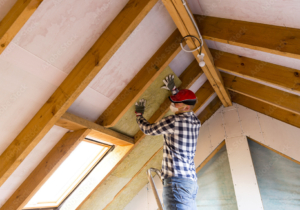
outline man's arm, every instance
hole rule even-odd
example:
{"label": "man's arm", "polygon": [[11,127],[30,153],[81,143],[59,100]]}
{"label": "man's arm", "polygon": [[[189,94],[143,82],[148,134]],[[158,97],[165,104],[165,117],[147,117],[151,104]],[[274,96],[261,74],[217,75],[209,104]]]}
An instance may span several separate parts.
{"label": "man's arm", "polygon": [[175,123],[175,116],[173,115],[167,116],[169,117],[164,118],[158,122],[153,124],[151,124],[142,116],[137,116],[136,120],[141,130],[147,135],[154,135],[169,134],[174,133]]}

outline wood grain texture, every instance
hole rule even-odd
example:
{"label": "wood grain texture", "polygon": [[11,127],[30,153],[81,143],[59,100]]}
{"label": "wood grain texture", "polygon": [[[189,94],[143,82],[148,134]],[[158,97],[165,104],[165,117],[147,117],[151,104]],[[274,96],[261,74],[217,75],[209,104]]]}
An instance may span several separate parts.
{"label": "wood grain texture", "polygon": [[25,24],[31,16],[36,10],[43,0],[28,0],[26,1],[22,0],[18,0],[7,14],[0,23],[0,55],[16,35]]}
{"label": "wood grain texture", "polygon": [[[232,105],[231,101],[230,96],[225,88],[223,84],[222,78],[219,71],[215,66],[213,61],[212,56],[204,40],[202,51],[205,55],[204,60],[206,64],[202,69],[220,99],[225,107]],[[192,35],[198,37],[197,31],[194,25],[185,8],[182,3],[182,0],[162,0],[172,18],[184,38],[187,35]],[[194,49],[198,47],[199,43],[193,41],[190,39],[186,41],[190,49]],[[193,52],[193,54],[198,62],[200,61],[197,55],[201,51],[197,50]]]}
{"label": "wood grain texture", "polygon": [[211,160],[217,153],[225,144],[225,140],[223,140],[209,155],[196,169],[196,173],[197,173]]}
{"label": "wood grain texture", "polygon": [[77,130],[85,128],[91,129],[91,132],[89,133],[89,137],[91,137],[111,143],[115,145],[125,146],[134,144],[133,138],[129,137],[125,135],[109,129],[90,121],[67,112],[55,123],[55,125],[71,130]]}
{"label": "wood grain texture", "polygon": [[195,94],[197,98],[197,104],[196,102],[195,106],[193,110],[195,114],[196,113],[214,93],[214,90],[211,85],[209,81],[207,80],[199,89]]}
{"label": "wood grain texture", "polygon": [[201,124],[202,124],[206,121],[220,108],[222,104],[218,97],[216,97],[216,98],[212,100],[202,112],[198,115],[198,119],[200,120]]}
{"label": "wood grain texture", "polygon": [[215,61],[215,65],[220,69],[228,73],[232,73],[241,76],[251,79],[277,86],[296,93],[300,94],[300,71],[295,69],[277,65],[270,63],[257,60],[217,50],[211,49],[211,52],[213,56]]}
{"label": "wood grain texture", "polygon": [[277,26],[243,21],[220,18],[214,17],[195,15],[195,18],[197,22],[203,38],[215,41],[247,48],[266,52],[289,57],[293,58],[300,59],[300,29]]}
{"label": "wood grain texture", "polygon": [[56,122],[66,111],[102,68],[141,21],[155,4],[158,0],[130,0],[124,8],[112,22],[92,47],[76,66],[63,82],[32,119],[16,138],[0,156],[0,186],[4,183],[7,178],[11,175],[18,166],[51,128]]}
{"label": "wood grain texture", "polygon": [[67,132],[62,138],[53,148],[40,163],[20,186],[6,202],[0,209],[1,210],[21,210],[29,201],[42,186],[53,173],[60,165],[71,153],[84,138],[89,134],[90,130],[88,129],[83,129],[72,132]]}
{"label": "wood grain texture", "polygon": [[277,119],[281,121],[294,126],[300,128],[300,115],[298,115],[294,113],[277,107],[252,98],[238,93],[232,92],[230,91],[231,94],[234,102],[253,110],[269,116],[273,118]]}
{"label": "wood grain texture", "polygon": [[111,104],[101,115],[96,122],[97,123],[106,127],[113,127],[132,106],[145,91],[160,74],[169,64],[180,51],[181,49],[179,44],[182,37],[179,31],[175,30],[172,34],[145,65],[136,75],[131,81],[118,96]]}
{"label": "wood grain texture", "polygon": [[[190,88],[193,83],[203,74],[203,71],[202,71],[197,63],[197,61],[193,61],[187,68],[180,76],[179,79],[180,79],[182,83],[179,88],[179,90],[182,89],[186,89]],[[158,121],[164,116],[166,115],[169,110],[170,105],[171,103],[169,99],[167,98],[161,105],[157,111],[154,114],[148,121],[151,123],[154,123]],[[134,137],[135,143],[136,144],[142,140],[146,135],[145,135],[140,129]]]}
{"label": "wood grain texture", "polygon": [[230,74],[222,73],[222,76],[224,81],[225,87],[234,92],[239,93],[244,95],[261,101],[272,105],[277,107],[294,113],[300,115],[300,96],[299,96],[283,91],[264,85],[247,80]]}

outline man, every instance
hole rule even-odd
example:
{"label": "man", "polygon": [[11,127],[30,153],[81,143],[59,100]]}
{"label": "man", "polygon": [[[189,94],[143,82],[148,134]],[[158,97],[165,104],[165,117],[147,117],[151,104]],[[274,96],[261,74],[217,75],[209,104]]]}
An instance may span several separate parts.
{"label": "man", "polygon": [[170,107],[171,111],[175,113],[175,115],[171,115],[151,125],[143,116],[146,101],[142,98],[136,105],[136,120],[141,130],[147,135],[164,135],[163,155],[162,168],[161,173],[163,181],[163,202],[166,210],[197,210],[195,200],[198,189],[197,180],[195,169],[194,159],[199,131],[201,123],[192,111],[197,99],[193,92],[185,89],[178,91],[175,85],[173,75],[170,75],[164,80],[165,86],[161,87],[172,91],[173,96],[168,97],[172,103]]}

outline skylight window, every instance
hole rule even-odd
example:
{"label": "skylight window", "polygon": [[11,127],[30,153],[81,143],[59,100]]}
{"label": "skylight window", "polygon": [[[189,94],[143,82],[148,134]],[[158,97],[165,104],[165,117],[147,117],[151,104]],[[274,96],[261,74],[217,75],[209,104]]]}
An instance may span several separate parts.
{"label": "skylight window", "polygon": [[23,209],[41,208],[58,207],[64,200],[76,187],[84,178],[90,171],[101,159],[106,153],[109,150],[110,146],[97,143],[91,141],[85,140],[80,143],[69,156],[57,169],[44,184],[34,196]]}

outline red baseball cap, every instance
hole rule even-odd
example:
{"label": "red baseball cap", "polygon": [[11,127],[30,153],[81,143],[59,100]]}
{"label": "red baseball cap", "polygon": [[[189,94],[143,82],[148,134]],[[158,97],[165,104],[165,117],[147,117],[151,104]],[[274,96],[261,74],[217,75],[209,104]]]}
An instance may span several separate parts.
{"label": "red baseball cap", "polygon": [[195,105],[197,100],[197,98],[195,94],[191,91],[187,89],[183,89],[179,91],[176,95],[170,96],[169,97],[170,101],[174,103],[183,103],[187,105]]}

